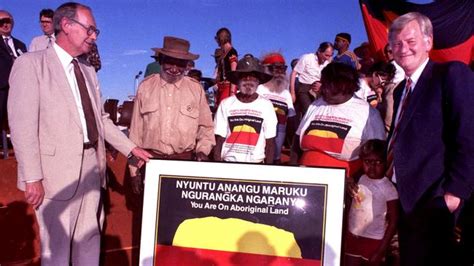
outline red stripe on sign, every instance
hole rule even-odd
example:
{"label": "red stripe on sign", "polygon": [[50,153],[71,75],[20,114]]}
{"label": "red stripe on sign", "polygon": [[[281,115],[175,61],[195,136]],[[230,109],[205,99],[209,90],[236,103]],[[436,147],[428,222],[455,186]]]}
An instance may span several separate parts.
{"label": "red stripe on sign", "polygon": [[262,255],[243,253],[191,248],[171,246],[157,245],[155,252],[155,265],[160,266],[168,266],[185,265],[202,266],[217,265],[221,266],[250,265],[267,265],[290,266],[296,265],[303,266],[321,266],[321,260],[316,260],[292,258]]}

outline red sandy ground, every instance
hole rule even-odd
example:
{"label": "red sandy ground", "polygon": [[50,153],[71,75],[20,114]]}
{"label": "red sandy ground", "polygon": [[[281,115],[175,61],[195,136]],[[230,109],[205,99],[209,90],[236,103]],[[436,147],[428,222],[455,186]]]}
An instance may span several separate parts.
{"label": "red sandy ground", "polygon": [[[0,265],[40,265],[38,228],[33,209],[25,203],[23,193],[16,188],[16,169],[17,163],[13,157],[6,160],[0,160]],[[139,211],[137,200],[129,191],[128,187],[124,186],[125,158],[119,155],[115,161],[109,161],[109,166],[112,174],[111,185],[107,192],[106,224],[102,252],[103,265],[136,265],[138,261],[138,250],[140,222],[136,215]]]}
{"label": "red sandy ground", "polygon": [[[132,194],[125,177],[126,161],[120,154],[115,161],[109,160],[109,188],[105,194],[106,221],[102,247],[102,265],[138,265],[141,218],[141,208],[140,198]],[[24,194],[16,188],[17,163],[13,156],[5,160],[0,160],[0,265],[40,265],[38,228],[33,210],[24,200]],[[282,161],[288,161],[288,156],[283,154]]]}

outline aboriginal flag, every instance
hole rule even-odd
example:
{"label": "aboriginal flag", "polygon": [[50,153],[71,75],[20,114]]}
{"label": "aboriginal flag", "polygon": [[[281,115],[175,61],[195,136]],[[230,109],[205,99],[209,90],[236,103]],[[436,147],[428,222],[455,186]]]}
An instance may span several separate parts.
{"label": "aboriginal flag", "polygon": [[229,116],[228,121],[231,132],[230,136],[226,139],[226,143],[235,143],[247,145],[252,146],[256,146],[261,130],[263,122],[263,119],[258,117],[250,116],[244,115],[246,116]]}
{"label": "aboriginal flag", "polygon": [[376,54],[380,57],[383,55],[383,49],[387,42],[388,38],[388,29],[394,19],[401,15],[411,12],[419,12],[429,17],[433,25],[434,43],[433,49],[430,54],[430,58],[435,61],[442,62],[455,60],[470,64],[474,58],[474,1],[470,0],[440,0],[424,4],[419,4],[411,3],[405,0],[359,0],[361,7],[363,18],[372,52]]}
{"label": "aboriginal flag", "polygon": [[275,112],[277,116],[278,124],[285,125],[287,121],[288,107],[288,105],[284,102],[273,99],[270,99],[273,105]]}
{"label": "aboriginal flag", "polygon": [[350,130],[351,126],[343,124],[338,123],[315,120],[310,123],[303,136],[301,146],[302,148],[310,150],[319,150],[337,153],[341,153],[343,147],[344,141],[347,135]]}

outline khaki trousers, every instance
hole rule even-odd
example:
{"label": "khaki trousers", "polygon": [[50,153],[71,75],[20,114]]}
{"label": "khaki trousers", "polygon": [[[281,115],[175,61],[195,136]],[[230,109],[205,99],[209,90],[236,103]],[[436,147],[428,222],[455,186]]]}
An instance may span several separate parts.
{"label": "khaki trousers", "polygon": [[84,151],[81,174],[78,186],[75,194],[71,199],[64,201],[45,199],[42,204],[36,212],[40,230],[41,254],[41,264],[46,266],[51,265],[81,265],[88,266],[99,265],[101,228],[103,223],[104,215],[101,204],[100,195],[101,184],[97,161],[96,151],[92,148]]}

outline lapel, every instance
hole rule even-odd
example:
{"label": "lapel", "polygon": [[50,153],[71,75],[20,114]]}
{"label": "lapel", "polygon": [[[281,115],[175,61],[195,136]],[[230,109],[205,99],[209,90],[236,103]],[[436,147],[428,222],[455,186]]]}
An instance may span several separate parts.
{"label": "lapel", "polygon": [[11,37],[13,42],[14,48],[15,46],[15,51],[19,57],[21,54],[17,51],[19,50],[23,53],[27,52],[26,51],[26,50],[23,43],[17,39],[13,37]]}
{"label": "lapel", "polygon": [[53,80],[56,84],[58,89],[63,96],[65,100],[65,104],[72,117],[74,122],[78,125],[79,128],[82,128],[74,97],[70,86],[62,65],[54,49],[46,49],[45,51],[47,59],[46,64],[51,74]]}
{"label": "lapel", "polygon": [[399,131],[402,132],[406,127],[409,123],[413,116],[417,108],[422,101],[423,96],[427,90],[429,90],[431,86],[430,82],[432,78],[432,74],[433,62],[429,61],[422,73],[413,90],[407,107],[404,113],[400,126]]}
{"label": "lapel", "polygon": [[9,51],[7,49],[6,44],[4,40],[2,35],[0,35],[0,46],[1,50],[11,58]]}

